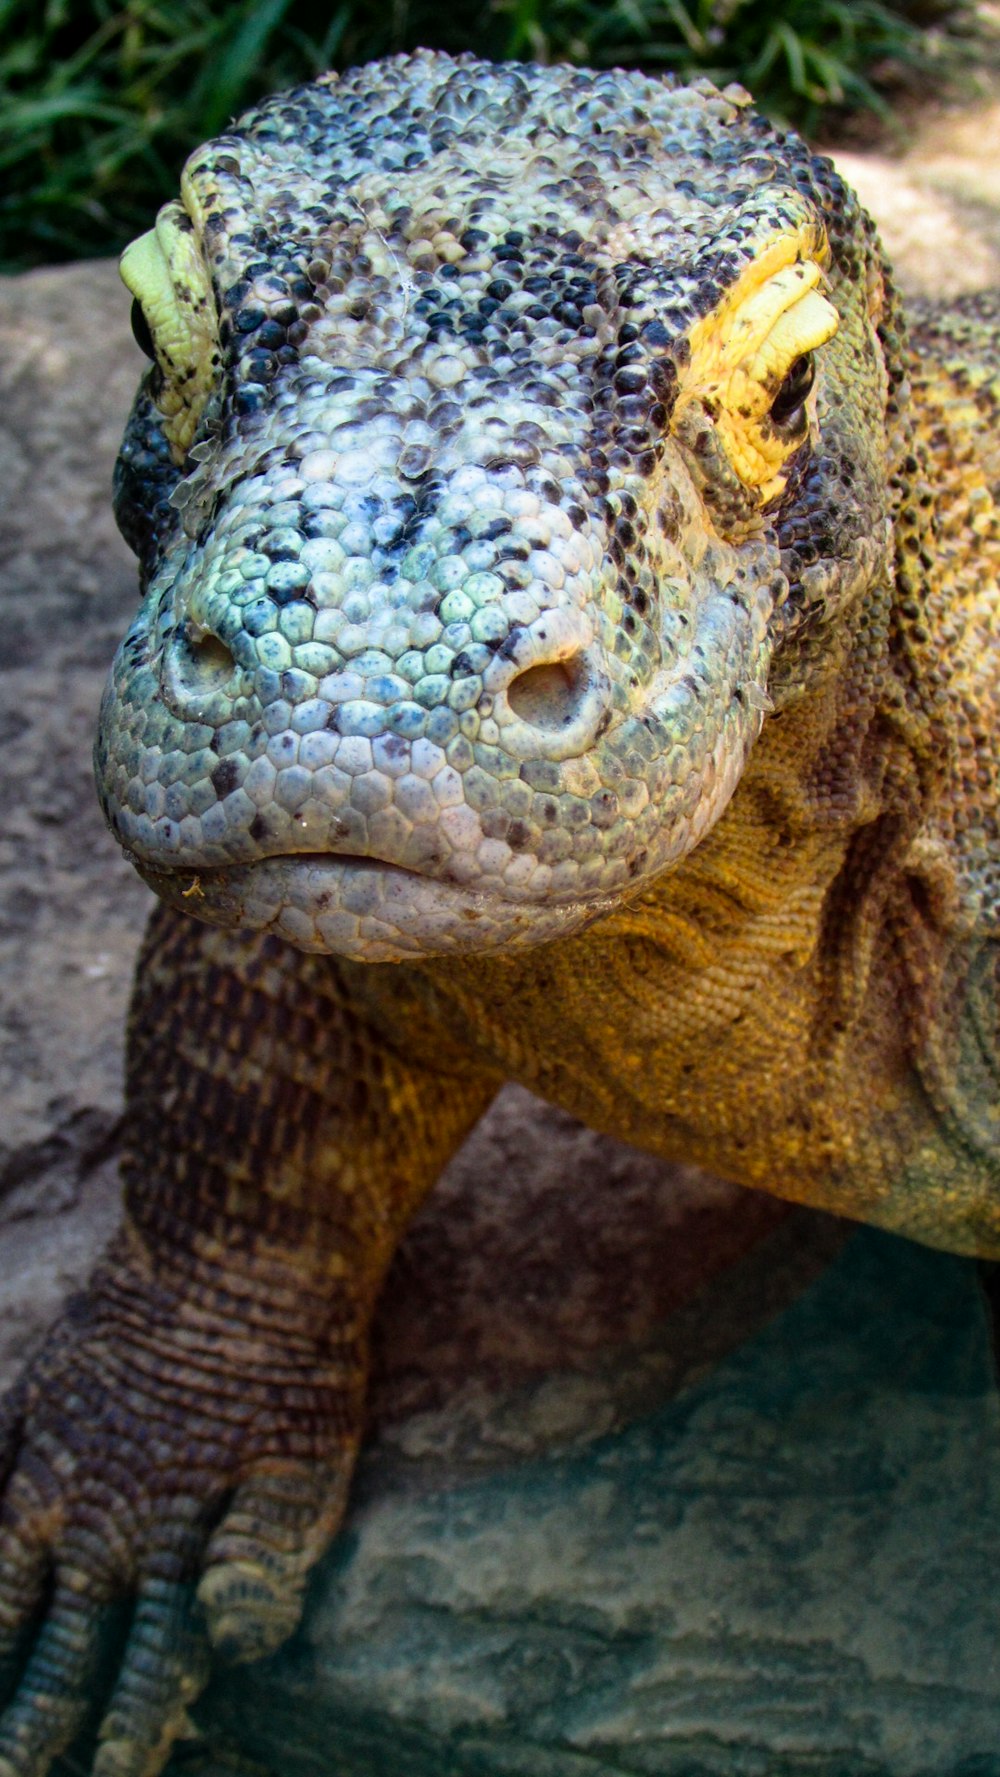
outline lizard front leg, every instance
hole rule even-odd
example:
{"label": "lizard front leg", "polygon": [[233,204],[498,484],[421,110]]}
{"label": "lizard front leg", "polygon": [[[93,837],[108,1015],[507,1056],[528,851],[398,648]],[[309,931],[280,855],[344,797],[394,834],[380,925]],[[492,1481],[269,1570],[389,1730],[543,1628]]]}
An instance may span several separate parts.
{"label": "lizard front leg", "polygon": [[0,1652],[20,1678],[0,1728],[0,1777],[38,1777],[74,1736],[84,1715],[108,1603],[126,1590],[136,1598],[124,1659],[100,1731],[97,1777],[154,1777],[205,1679],[211,1645],[241,1659],[276,1647],[298,1621],[307,1574],[339,1522],[360,1435],[370,1319],[378,1288],[407,1219],[497,1087],[494,1077],[449,1068],[444,1042],[433,1062],[402,1060],[352,1003],[348,975],[328,958],[305,956],[276,941],[224,934],[161,909],[154,916],[138,972],[128,1042],[124,1221],[87,1294],[72,1306],[7,1404],[0,1457],[6,1488],[0,1520]]}

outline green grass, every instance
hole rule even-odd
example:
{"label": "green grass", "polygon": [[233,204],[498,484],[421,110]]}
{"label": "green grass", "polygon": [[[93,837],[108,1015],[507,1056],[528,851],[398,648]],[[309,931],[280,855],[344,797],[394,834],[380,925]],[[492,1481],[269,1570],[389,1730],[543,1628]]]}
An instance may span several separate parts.
{"label": "green grass", "polygon": [[656,0],[453,0],[445,7],[437,0],[335,0],[321,11],[301,0],[46,0],[0,0],[0,268],[7,270],[120,250],[173,191],[185,153],[262,95],[323,71],[422,44],[458,51],[467,47],[489,56],[633,66],[744,82],[772,115],[813,132],[832,109],[885,111],[887,91],[903,77],[929,88],[968,55],[973,9],[959,0]]}

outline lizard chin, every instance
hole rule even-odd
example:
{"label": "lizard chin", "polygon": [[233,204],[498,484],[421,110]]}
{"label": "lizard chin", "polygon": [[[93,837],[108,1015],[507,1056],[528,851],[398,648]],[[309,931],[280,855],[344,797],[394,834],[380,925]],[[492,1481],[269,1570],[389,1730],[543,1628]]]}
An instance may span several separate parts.
{"label": "lizard chin", "polygon": [[158,870],[131,857],[142,878],[159,897],[186,913],[212,924],[250,931],[271,931],[299,949],[342,956],[361,962],[386,962],[532,947],[572,933],[617,907],[620,893],[550,904],[502,899],[497,894],[435,879],[379,859],[331,854],[289,854],[204,870]]}

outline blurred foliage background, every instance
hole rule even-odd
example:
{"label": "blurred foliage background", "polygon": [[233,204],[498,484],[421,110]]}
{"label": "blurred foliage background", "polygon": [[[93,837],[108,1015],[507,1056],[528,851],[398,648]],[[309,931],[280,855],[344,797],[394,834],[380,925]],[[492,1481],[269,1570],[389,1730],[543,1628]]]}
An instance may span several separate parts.
{"label": "blurred foliage background", "polygon": [[332,0],[323,8],[301,0],[0,0],[0,270],[119,251],[175,190],[179,167],[187,152],[260,96],[322,72],[422,44],[457,51],[468,48],[492,57],[632,66],[743,82],[773,116],[815,135],[864,114],[885,119],[898,99],[936,93],[988,53],[980,9],[969,0],[447,0]]}

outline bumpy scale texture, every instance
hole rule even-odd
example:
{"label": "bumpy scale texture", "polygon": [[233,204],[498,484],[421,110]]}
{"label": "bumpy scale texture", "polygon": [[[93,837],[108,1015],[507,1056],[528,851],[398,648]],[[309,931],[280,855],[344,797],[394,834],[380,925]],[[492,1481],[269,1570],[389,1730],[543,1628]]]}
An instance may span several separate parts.
{"label": "bumpy scale texture", "polygon": [[406,1220],[503,1078],[516,1077],[597,1127],[749,1184],[963,1251],[1000,1256],[998,1018],[997,313],[986,299],[916,316],[910,346],[873,229],[830,165],[756,116],[742,90],[417,54],[280,95],[190,158],[180,193],[122,263],[150,366],[117,465],[116,512],[141,562],[142,604],[112,668],[97,749],[98,786],[111,828],[162,899],[140,961],[130,1030],[125,1222],[88,1295],[63,1324],[5,1409],[0,1630],[13,1699],[0,1727],[0,1777],[39,1777],[80,1727],[109,1600],[134,1591],[132,1628],[100,1731],[97,1777],[156,1777],[217,1648],[243,1658],[276,1646],[297,1621],[306,1574],[337,1526],[358,1441],[371,1307]]}

